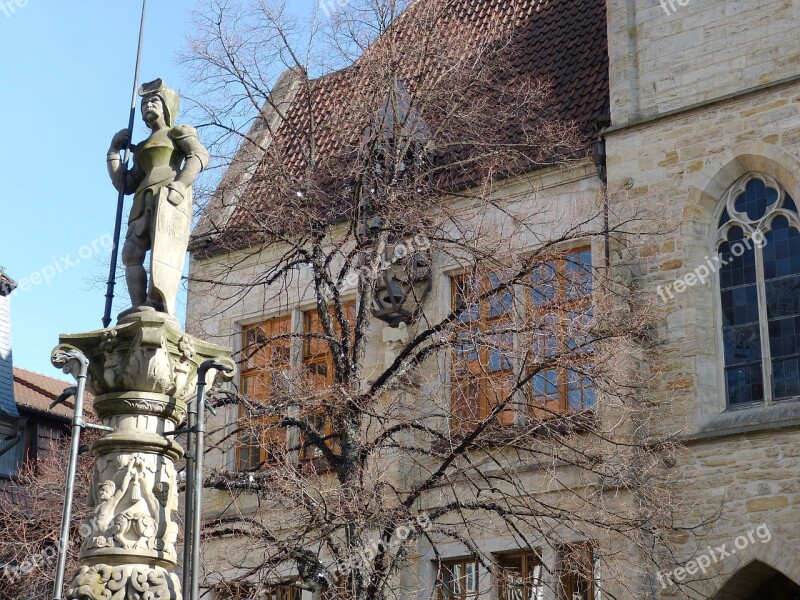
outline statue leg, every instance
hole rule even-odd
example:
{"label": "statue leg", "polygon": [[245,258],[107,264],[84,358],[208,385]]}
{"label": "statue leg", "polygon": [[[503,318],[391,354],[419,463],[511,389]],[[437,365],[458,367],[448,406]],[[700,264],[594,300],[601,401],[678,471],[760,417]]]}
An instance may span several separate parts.
{"label": "statue leg", "polygon": [[123,264],[125,268],[126,281],[133,308],[144,305],[147,299],[147,273],[143,265],[148,245],[146,241],[134,235],[128,235],[124,244],[121,255]]}

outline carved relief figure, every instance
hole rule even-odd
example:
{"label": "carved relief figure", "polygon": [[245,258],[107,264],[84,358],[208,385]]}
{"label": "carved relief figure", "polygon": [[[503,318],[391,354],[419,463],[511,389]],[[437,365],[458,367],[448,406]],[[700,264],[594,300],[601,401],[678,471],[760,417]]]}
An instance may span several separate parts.
{"label": "carved relief figure", "polygon": [[[134,166],[123,179],[120,154],[130,143],[128,130],[122,130],[113,137],[107,157],[108,170],[111,180],[117,189],[123,188],[126,194],[134,194],[134,202],[129,216],[127,236],[122,251],[122,261],[125,267],[127,284],[134,310],[146,307],[175,316],[175,300],[182,273],[189,236],[192,210],[192,185],[197,176],[208,164],[209,156],[192,126],[175,126],[180,100],[176,92],[158,79],[142,86],[138,93],[142,98],[142,114],[144,122],[152,132],[149,138],[134,147]],[[143,260],[150,250],[150,286]]]}
{"label": "carved relief figure", "polygon": [[[178,529],[177,524],[172,522],[172,514],[177,508],[177,499],[167,482],[174,478],[174,468],[168,463],[162,463],[161,474],[162,481],[155,482],[159,459],[154,454],[119,454],[114,458],[107,456],[100,460],[95,476],[95,481],[100,481],[96,488],[94,516],[89,524],[92,535],[83,545],[86,550],[107,548],[140,549],[159,551],[174,555]],[[121,483],[117,486],[109,470],[124,474]]]}
{"label": "carved relief figure", "polygon": [[94,513],[94,529],[98,532],[104,532],[108,530],[116,515],[116,510],[118,506],[127,492],[133,474],[131,465],[128,470],[119,489],[118,490],[113,480],[105,480],[100,483],[97,492],[97,500]]}

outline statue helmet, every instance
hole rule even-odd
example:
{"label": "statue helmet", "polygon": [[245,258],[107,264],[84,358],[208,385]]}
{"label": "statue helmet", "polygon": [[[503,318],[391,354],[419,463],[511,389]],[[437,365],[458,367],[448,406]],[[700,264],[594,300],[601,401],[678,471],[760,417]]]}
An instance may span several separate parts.
{"label": "statue helmet", "polygon": [[180,105],[180,98],[177,92],[164,84],[163,80],[159,78],[151,82],[145,83],[140,87],[138,93],[143,99],[150,96],[155,95],[161,99],[165,109],[165,119],[167,126],[174,128]]}

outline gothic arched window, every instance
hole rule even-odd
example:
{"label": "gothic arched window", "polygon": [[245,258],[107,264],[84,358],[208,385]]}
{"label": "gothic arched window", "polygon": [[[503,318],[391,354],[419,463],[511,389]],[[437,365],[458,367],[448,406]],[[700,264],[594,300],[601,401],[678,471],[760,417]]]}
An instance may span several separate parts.
{"label": "gothic arched window", "polygon": [[718,223],[715,260],[719,273],[726,392],[728,406],[735,407],[764,403],[768,404],[800,397],[800,220],[795,202],[773,178],[761,174],[749,174],[736,183],[726,194],[724,208]]}

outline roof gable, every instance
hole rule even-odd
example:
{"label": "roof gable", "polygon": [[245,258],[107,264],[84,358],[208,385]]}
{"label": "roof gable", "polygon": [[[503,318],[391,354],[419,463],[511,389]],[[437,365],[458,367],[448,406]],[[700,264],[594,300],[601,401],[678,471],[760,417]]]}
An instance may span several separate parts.
{"label": "roof gable", "polygon": [[[504,107],[503,84],[515,81],[544,81],[550,84],[550,118],[575,124],[577,143],[584,148],[609,121],[609,91],[605,1],[601,0],[450,0],[443,18],[436,25],[444,44],[457,49],[497,42],[499,67],[494,81],[473,93],[475,100],[498,108],[497,128],[489,133],[495,143],[510,146],[520,143],[537,125],[541,115],[502,113]],[[352,66],[300,85],[272,134],[255,172],[249,170],[246,181],[228,182],[238,188],[235,198],[228,200],[224,211],[213,201],[208,210],[217,212],[216,229],[205,227],[201,233],[216,238],[208,249],[230,249],[254,242],[260,219],[271,219],[273,223],[295,222],[305,210],[327,219],[338,219],[356,210],[346,191],[353,187],[340,165],[354,160],[365,123],[369,123],[370,99],[362,99],[371,88],[369,79],[381,70],[374,65],[384,60],[381,37]],[[409,12],[423,9],[423,0],[414,4],[398,18],[390,34],[400,39],[398,46],[418,43]],[[443,178],[448,186],[459,188],[468,187],[482,176],[474,169],[464,168]],[[545,161],[534,146],[519,153],[530,155],[528,162],[521,160],[505,169],[510,173],[530,170]],[[445,162],[462,165],[469,162],[469,148],[453,146]],[[414,97],[415,66],[405,67],[401,64],[405,83]],[[310,176],[315,193],[302,194]],[[224,184],[217,195],[231,195]],[[297,221],[299,231],[307,227],[307,223]],[[359,122],[357,112],[363,110],[365,119]],[[214,220],[214,215],[204,215],[204,221]],[[427,76],[439,77],[439,73],[427,71]],[[502,170],[493,164],[493,173]],[[195,250],[199,247],[196,231]]]}

